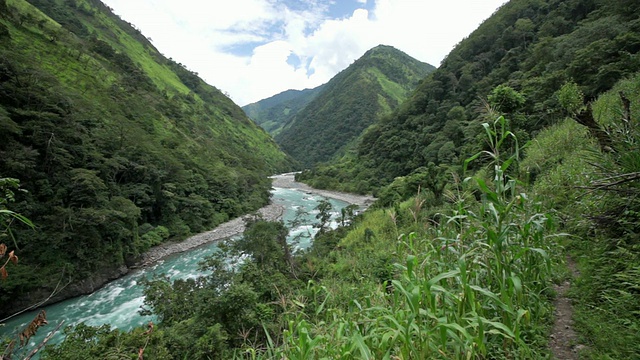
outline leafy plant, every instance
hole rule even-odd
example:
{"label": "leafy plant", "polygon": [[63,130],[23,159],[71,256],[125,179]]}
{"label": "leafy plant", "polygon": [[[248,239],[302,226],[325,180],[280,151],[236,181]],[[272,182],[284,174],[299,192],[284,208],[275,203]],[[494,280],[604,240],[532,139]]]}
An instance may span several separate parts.
{"label": "leafy plant", "polygon": [[[20,190],[19,180],[11,178],[0,178],[0,224],[2,228],[0,230],[0,238],[11,235],[14,243],[16,242],[11,233],[11,227],[13,220],[17,220],[33,228],[34,226],[29,219],[17,213],[7,209],[7,204],[15,201],[14,190]],[[18,347],[24,352],[28,352],[26,359],[30,359],[41,348],[45,345],[50,338],[50,335],[30,350],[28,347],[29,339],[35,335],[39,328],[48,324],[45,311],[41,310],[35,317],[14,339],[8,340],[2,354],[2,359],[11,359],[16,351],[16,345],[19,343]],[[9,263],[17,265],[19,260],[14,249],[7,253],[8,248],[5,244],[0,242],[0,281],[5,281],[9,276],[9,272],[5,269]],[[55,333],[63,323],[63,320],[51,333]],[[10,309],[1,309],[7,311]]]}
{"label": "leafy plant", "polygon": [[[581,276],[573,292],[576,303],[576,320],[581,336],[592,347],[585,352],[592,358],[632,358],[640,356],[637,331],[640,326],[636,315],[640,304],[636,295],[640,284],[637,279],[640,260],[638,242],[640,204],[637,199],[640,194],[640,159],[638,155],[638,144],[640,140],[639,115],[637,105],[640,98],[636,76],[621,82],[610,92],[600,97],[588,108],[600,129],[607,137],[608,148],[588,153],[582,160],[589,177],[587,181],[583,181],[577,190],[579,199],[568,211],[581,213],[582,218],[571,223],[574,231],[581,236],[571,243],[576,256],[581,259]],[[619,334],[613,338],[602,336],[603,332]]]}
{"label": "leafy plant", "polygon": [[[494,152],[482,153],[491,157],[494,177],[489,181],[477,176],[468,179],[459,186],[475,188],[481,201],[466,196],[452,197],[451,214],[442,216],[436,225],[400,236],[394,245],[393,253],[399,261],[394,264],[395,274],[385,287],[372,289],[366,280],[359,279],[360,286],[369,288],[369,295],[353,296],[346,302],[330,298],[338,296],[335,285],[321,302],[312,306],[320,312],[301,314],[302,310],[285,314],[289,325],[277,346],[272,339],[267,352],[271,358],[420,358],[447,358],[460,359],[496,357],[515,358],[532,358],[544,356],[544,324],[552,313],[547,297],[550,278],[552,245],[549,241],[553,228],[550,216],[540,211],[539,205],[522,192],[518,181],[507,174],[510,166],[516,163],[519,152],[507,153],[500,151],[509,138],[517,143],[506,126],[506,120],[501,117],[492,124],[485,124],[487,140]],[[362,242],[350,244],[362,254],[369,249]],[[395,242],[386,237],[373,246],[383,247]],[[347,261],[352,253],[347,251],[341,261]],[[421,211],[421,205],[410,209],[416,214]],[[478,154],[467,161],[479,158],[483,154]]]}
{"label": "leafy plant", "polygon": [[[27,193],[15,192],[15,211],[27,218],[38,219],[38,232],[32,232],[25,227],[13,227],[7,236],[15,235],[14,239],[0,241],[20,250],[21,262],[0,289],[1,302],[20,302],[36,290],[56,284],[62,268],[74,270],[64,272],[67,281],[77,281],[96,273],[117,275],[115,269],[136,262],[138,256],[151,247],[170,240],[179,241],[192,234],[207,230],[227,220],[258,209],[269,201],[270,174],[289,168],[291,161],[265,132],[252,122],[230,99],[183,66],[165,57],[135,28],[115,15],[101,1],[7,1],[0,24],[9,36],[2,36],[0,51],[0,174],[5,180],[19,177]],[[0,207],[8,220],[0,226],[24,220]],[[38,267],[40,272],[27,271],[27,267]]]}

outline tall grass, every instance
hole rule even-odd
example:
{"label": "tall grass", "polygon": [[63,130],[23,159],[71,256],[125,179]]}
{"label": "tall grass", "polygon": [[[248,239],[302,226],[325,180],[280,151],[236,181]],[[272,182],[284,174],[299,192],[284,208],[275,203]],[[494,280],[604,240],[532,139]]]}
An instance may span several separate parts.
{"label": "tall grass", "polygon": [[[442,216],[440,222],[421,231],[400,235],[391,251],[400,260],[395,264],[397,275],[387,286],[371,287],[371,295],[353,299],[344,307],[324,307],[333,290],[327,287],[322,289],[322,301],[322,306],[314,306],[315,312],[291,311],[288,316],[288,326],[280,339],[274,339],[266,352],[249,351],[257,358],[288,359],[336,358],[343,359],[478,359],[495,358],[526,359],[544,357],[540,349],[545,340],[543,326],[551,311],[546,295],[551,274],[549,235],[553,228],[550,219],[520,188],[516,180],[507,175],[510,166],[516,162],[518,154],[517,141],[506,128],[505,120],[501,117],[493,124],[484,124],[492,151],[486,153],[490,158],[494,177],[488,180],[477,177],[467,179],[459,185],[462,191],[476,189],[480,202],[469,196],[452,196],[451,213]],[[508,137],[515,150],[505,155],[498,152]],[[469,159],[479,158],[480,154]]]}
{"label": "tall grass", "polygon": [[[573,214],[568,230],[577,235],[570,244],[573,256],[579,264],[580,274],[571,292],[575,307],[574,319],[582,341],[588,348],[581,352],[581,357],[592,359],[640,359],[640,164],[640,73],[631,78],[621,81],[610,91],[602,95],[593,104],[593,115],[611,139],[611,151],[605,152],[592,151],[588,156],[579,157],[586,179],[574,191],[579,200],[561,210]],[[569,174],[572,170],[563,165],[559,170]],[[625,105],[623,97],[628,99],[629,104]]]}

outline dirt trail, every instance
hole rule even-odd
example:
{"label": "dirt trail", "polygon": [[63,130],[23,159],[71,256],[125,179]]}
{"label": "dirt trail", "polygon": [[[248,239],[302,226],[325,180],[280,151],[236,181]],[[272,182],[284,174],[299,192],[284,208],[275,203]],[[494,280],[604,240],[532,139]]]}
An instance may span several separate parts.
{"label": "dirt trail", "polygon": [[[553,328],[550,337],[549,345],[555,359],[562,360],[575,360],[579,359],[579,352],[585,346],[578,344],[578,336],[573,327],[573,308],[571,299],[566,295],[571,286],[571,278],[558,285],[554,285],[554,289],[557,295],[554,301],[554,316],[555,316]],[[573,280],[579,276],[576,264],[570,257],[567,257],[567,265],[571,271]]]}

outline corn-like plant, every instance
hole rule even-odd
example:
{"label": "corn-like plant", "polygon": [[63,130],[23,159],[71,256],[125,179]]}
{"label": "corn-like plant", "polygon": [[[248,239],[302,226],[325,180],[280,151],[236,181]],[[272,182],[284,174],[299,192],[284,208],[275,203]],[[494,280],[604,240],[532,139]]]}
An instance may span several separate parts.
{"label": "corn-like plant", "polygon": [[[307,320],[299,314],[290,314],[289,328],[284,332],[281,346],[269,350],[269,358],[303,359],[324,358],[355,359],[476,359],[497,358],[524,359],[540,357],[532,341],[541,334],[539,324],[549,316],[550,307],[544,296],[551,274],[549,235],[552,222],[521,189],[517,180],[508,175],[510,166],[516,162],[519,154],[517,139],[507,128],[505,119],[500,117],[492,124],[484,124],[491,152],[484,152],[491,160],[493,179],[487,180],[478,176],[466,179],[460,184],[459,195],[474,189],[479,193],[480,202],[469,196],[452,196],[452,214],[443,216],[437,225],[399,236],[393,251],[401,261],[395,264],[398,276],[386,287],[364,299],[355,299],[344,309],[324,308],[332,289],[322,287],[321,306]],[[511,152],[501,152],[510,137]],[[480,153],[470,158],[467,163],[481,157]]]}

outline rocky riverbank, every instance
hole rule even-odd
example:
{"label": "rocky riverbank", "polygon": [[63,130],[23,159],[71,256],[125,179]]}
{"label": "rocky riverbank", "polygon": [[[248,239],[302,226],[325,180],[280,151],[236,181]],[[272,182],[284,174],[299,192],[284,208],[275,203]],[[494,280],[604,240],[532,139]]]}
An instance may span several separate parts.
{"label": "rocky riverbank", "polygon": [[[243,233],[245,226],[245,219],[252,215],[245,215],[222,224],[212,230],[195,235],[181,242],[164,244],[154,247],[140,257],[131,268],[135,268],[147,266],[167,256],[198,247],[211,242],[218,241]],[[301,191],[335,199],[359,206],[361,211],[363,211],[376,200],[373,197],[325,190],[315,189],[303,183],[296,182],[294,177],[295,173],[288,173],[276,175],[271,177],[273,187],[280,188],[296,189]],[[270,204],[258,210],[258,213],[265,219],[269,221],[275,221],[281,218],[285,209],[281,206],[274,204]]]}
{"label": "rocky riverbank", "polygon": [[[152,248],[141,256],[131,268],[134,268],[147,266],[167,256],[189,250],[211,242],[218,241],[243,233],[245,228],[245,220],[252,215],[245,215],[245,216],[234,219],[220,225],[212,230],[192,236],[181,242],[163,244]],[[274,204],[270,204],[256,211],[266,220],[271,221],[275,221],[281,218],[284,212],[284,207]]]}
{"label": "rocky riverbank", "polygon": [[[219,241],[243,233],[245,226],[245,220],[249,215],[245,215],[222,224],[212,230],[195,235],[180,242],[163,244],[150,249],[132,263],[118,267],[104,269],[82,280],[67,284],[61,283],[55,291],[51,288],[38,290],[22,298],[14,298],[6,309],[23,309],[29,306],[34,306],[34,299],[44,299],[37,305],[50,304],[80,295],[90,294],[109,282],[125,275],[131,270],[148,266],[161,259],[170,255],[180,253],[215,241]],[[295,189],[308,193],[336,199],[358,205],[361,211],[365,210],[376,199],[372,197],[310,188],[307,184],[295,182],[294,173],[272,176],[273,187]],[[270,204],[257,211],[265,219],[272,221],[280,219],[283,215],[285,209],[281,206],[276,204]]]}
{"label": "rocky riverbank", "polygon": [[360,195],[348,193],[327,190],[315,189],[303,183],[297,182],[295,180],[295,173],[287,173],[272,176],[273,183],[273,187],[282,188],[297,189],[301,191],[335,199],[347,202],[348,203],[358,205],[362,211],[369,207],[376,199],[374,197],[366,195]]}

